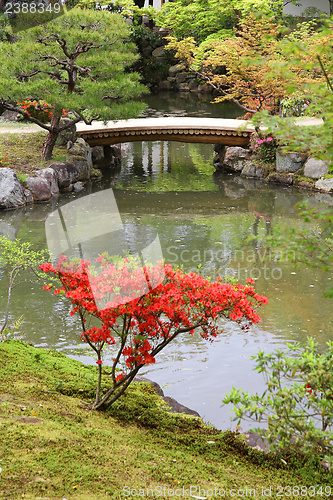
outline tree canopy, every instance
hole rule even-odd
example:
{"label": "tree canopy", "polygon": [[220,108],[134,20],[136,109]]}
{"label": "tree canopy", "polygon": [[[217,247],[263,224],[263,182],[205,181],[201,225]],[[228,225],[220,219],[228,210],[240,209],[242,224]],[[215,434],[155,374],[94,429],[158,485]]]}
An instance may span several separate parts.
{"label": "tree canopy", "polygon": [[[0,44],[0,58],[2,62],[0,81],[0,104],[6,109],[17,111],[49,132],[43,151],[43,157],[49,158],[59,132],[65,127],[82,120],[89,124],[94,119],[105,120],[134,117],[142,108],[142,104],[134,101],[145,89],[139,82],[139,75],[125,70],[137,59],[135,45],[128,42],[129,30],[128,26],[119,14],[78,9],[72,9],[68,14],[57,18],[50,22],[17,34],[15,43],[4,42]],[[53,114],[50,126],[45,124],[36,118],[29,116],[18,104],[21,100],[45,101],[51,106]],[[61,127],[60,121],[63,109],[67,109],[72,121]]]}
{"label": "tree canopy", "polygon": [[178,39],[182,39],[192,37],[199,43],[203,42],[208,36],[218,32],[222,29],[231,29],[237,25],[239,17],[245,17],[253,11],[261,15],[282,17],[283,0],[194,0],[190,1],[186,0],[174,0],[163,5],[161,11],[157,16],[157,22],[162,26],[172,30],[173,35]]}

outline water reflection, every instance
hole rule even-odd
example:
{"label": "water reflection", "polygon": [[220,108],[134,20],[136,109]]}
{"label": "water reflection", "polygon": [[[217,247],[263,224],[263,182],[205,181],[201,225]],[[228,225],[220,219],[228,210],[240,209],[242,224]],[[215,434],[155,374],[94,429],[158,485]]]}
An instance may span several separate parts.
{"label": "water reflection", "polygon": [[[216,175],[212,166],[212,146],[157,142],[128,145],[121,172],[106,173],[101,181],[87,186],[83,193],[63,195],[51,205],[38,205],[0,213],[0,233],[30,241],[37,250],[46,246],[45,220],[52,211],[69,202],[96,191],[113,187],[122,222],[127,231],[141,233],[142,226],[158,232],[165,260],[210,276],[223,273],[235,276],[243,282],[247,276],[255,274],[257,290],[269,298],[269,304],[259,311],[263,321],[246,333],[233,324],[225,324],[225,330],[213,344],[207,343],[198,335],[180,338],[161,353],[157,363],[145,371],[146,375],[162,385],[166,394],[195,409],[207,420],[222,428],[231,426],[229,409],[219,407],[224,393],[231,389],[232,385],[253,391],[263,388],[263,378],[254,371],[250,357],[262,349],[269,351],[290,341],[305,341],[309,334],[321,342],[331,339],[333,318],[332,301],[323,297],[322,293],[330,288],[332,275],[315,269],[295,268],[285,259],[278,263],[271,259],[266,260],[260,240],[251,244],[246,240],[250,234],[265,236],[276,226],[302,228],[295,209],[295,204],[305,199],[313,206],[323,203],[333,204],[331,196],[315,193],[304,193],[289,187],[268,186],[259,181],[228,175]],[[89,352],[79,341],[80,322],[69,314],[70,306],[67,301],[25,283],[15,289],[11,310],[11,319],[24,315],[23,327],[26,340],[35,344],[56,348],[78,359],[94,364]],[[0,267],[0,315],[3,315],[6,295],[5,269]],[[160,109],[167,113],[166,106],[184,109],[179,103],[162,102]],[[201,106],[197,105],[198,112],[203,113]]]}

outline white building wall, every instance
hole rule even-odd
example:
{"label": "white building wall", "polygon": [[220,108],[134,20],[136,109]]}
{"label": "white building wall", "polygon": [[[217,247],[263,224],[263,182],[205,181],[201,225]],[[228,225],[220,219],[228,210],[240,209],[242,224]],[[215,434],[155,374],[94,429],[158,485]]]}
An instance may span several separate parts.
{"label": "white building wall", "polygon": [[309,7],[315,7],[321,11],[326,13],[329,14],[329,4],[328,0],[316,0],[315,2],[310,0],[299,0],[298,4],[302,4],[300,6],[296,6],[292,4],[288,4],[284,9],[285,14],[295,15],[299,15],[304,12],[305,9]]}
{"label": "white building wall", "polygon": [[[284,9],[285,13],[293,15],[299,15],[308,7],[313,6],[326,13],[329,14],[329,5],[328,0],[316,0],[315,2],[310,0],[301,0],[297,1],[302,5],[298,7],[294,5],[287,5]],[[161,0],[153,0],[153,6],[159,10],[161,6]],[[145,7],[149,7],[149,0],[145,0]],[[165,0],[166,2],[169,0]]]}

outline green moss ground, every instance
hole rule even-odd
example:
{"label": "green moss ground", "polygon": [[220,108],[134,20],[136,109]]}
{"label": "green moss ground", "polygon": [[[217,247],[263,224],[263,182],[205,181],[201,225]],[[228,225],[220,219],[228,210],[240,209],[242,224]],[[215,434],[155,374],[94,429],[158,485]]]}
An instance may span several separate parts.
{"label": "green moss ground", "polygon": [[11,163],[11,167],[18,174],[30,176],[34,174],[35,171],[47,167],[56,161],[66,161],[66,147],[56,145],[53,151],[53,156],[51,160],[43,160],[40,155],[41,155],[42,145],[48,132],[43,131],[35,133],[17,133],[0,134],[0,155],[8,154],[8,158]]}
{"label": "green moss ground", "polygon": [[[134,384],[109,412],[93,412],[87,409],[93,395],[96,378],[96,368],[70,359],[60,353],[34,347],[21,341],[11,340],[0,344],[0,468],[0,499],[63,499],[84,500],[133,498],[124,487],[133,488],[139,497],[140,489],[166,488],[168,499],[179,498],[179,488],[187,489],[192,485],[203,490],[218,488],[227,492],[231,489],[248,491],[245,498],[264,498],[261,494],[262,488],[272,487],[272,498],[290,498],[290,496],[277,496],[279,486],[297,486],[332,485],[332,495],[324,498],[333,498],[332,473],[324,473],[314,457],[311,463],[291,453],[281,456],[267,454],[248,448],[241,437],[229,432],[220,432],[203,424],[200,419],[166,412],[163,403],[149,384]],[[237,494],[232,498],[244,498],[244,493]],[[192,490],[193,498],[201,496]],[[251,493],[248,489],[255,489],[255,496]],[[106,374],[104,384],[109,380]]]}

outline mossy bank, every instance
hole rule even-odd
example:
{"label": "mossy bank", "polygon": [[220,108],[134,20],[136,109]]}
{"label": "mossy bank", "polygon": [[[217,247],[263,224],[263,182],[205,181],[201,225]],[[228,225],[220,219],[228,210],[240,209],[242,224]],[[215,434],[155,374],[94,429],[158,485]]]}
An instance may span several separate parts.
{"label": "mossy bank", "polygon": [[[259,498],[263,489],[271,488],[271,498],[289,498],[287,494],[281,497],[281,488],[322,485],[333,490],[332,473],[324,473],[315,457],[310,461],[289,453],[282,455],[266,454],[248,447],[242,438],[230,432],[221,432],[203,424],[199,418],[167,412],[163,401],[148,383],[133,384],[128,391],[107,413],[87,410],[94,392],[96,377],[96,367],[82,364],[54,351],[34,347],[21,341],[10,340],[0,344],[0,370],[1,386],[0,401],[1,457],[0,497],[6,499],[107,499],[119,499],[143,496],[174,498],[185,497],[212,496],[212,492],[225,492],[225,498],[230,498],[229,491],[234,491],[233,498],[248,498]],[[109,380],[105,374],[104,385]],[[224,498],[218,493],[214,498]]]}

